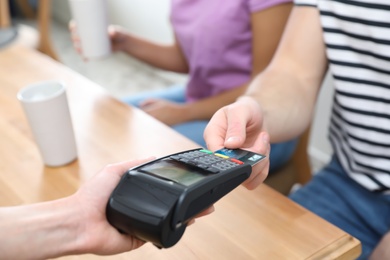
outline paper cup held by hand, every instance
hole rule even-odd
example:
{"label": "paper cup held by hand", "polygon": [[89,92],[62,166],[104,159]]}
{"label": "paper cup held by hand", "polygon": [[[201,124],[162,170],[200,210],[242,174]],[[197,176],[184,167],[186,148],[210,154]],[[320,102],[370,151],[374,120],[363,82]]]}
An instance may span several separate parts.
{"label": "paper cup held by hand", "polygon": [[77,27],[77,32],[80,40],[83,56],[90,59],[99,58],[103,58],[111,53],[111,43],[108,31],[108,23],[107,0],[69,0],[72,15]]}
{"label": "paper cup held by hand", "polygon": [[18,92],[17,97],[22,105],[34,137],[44,162],[48,166],[55,167],[65,165],[73,161],[77,158],[77,151],[72,123],[66,95],[66,89],[63,83],[56,81],[45,81],[32,84],[25,87]]}

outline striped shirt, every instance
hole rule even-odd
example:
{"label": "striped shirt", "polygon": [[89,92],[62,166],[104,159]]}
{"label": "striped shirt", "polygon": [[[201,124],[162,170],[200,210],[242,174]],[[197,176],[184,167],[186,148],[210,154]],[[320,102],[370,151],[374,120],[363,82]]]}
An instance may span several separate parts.
{"label": "striped shirt", "polygon": [[335,153],[343,167],[350,177],[366,188],[374,192],[390,193],[390,4],[389,0],[295,0],[296,6],[311,6],[319,10],[330,71],[333,77],[335,89],[329,135]]}

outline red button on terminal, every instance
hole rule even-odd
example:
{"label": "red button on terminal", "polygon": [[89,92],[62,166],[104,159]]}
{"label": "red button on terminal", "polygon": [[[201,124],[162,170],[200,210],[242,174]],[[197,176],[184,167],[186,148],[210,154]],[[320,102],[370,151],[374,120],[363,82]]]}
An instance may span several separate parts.
{"label": "red button on terminal", "polygon": [[234,158],[231,158],[230,160],[236,163],[242,165],[240,164],[244,164],[245,163],[241,161]]}

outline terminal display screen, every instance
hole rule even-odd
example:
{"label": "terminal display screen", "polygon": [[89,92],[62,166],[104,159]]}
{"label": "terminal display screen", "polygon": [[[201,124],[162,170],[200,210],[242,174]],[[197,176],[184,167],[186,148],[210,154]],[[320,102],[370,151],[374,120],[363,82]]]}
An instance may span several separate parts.
{"label": "terminal display screen", "polygon": [[163,161],[158,161],[149,165],[144,166],[141,170],[144,172],[159,176],[165,179],[168,179],[186,186],[190,186],[203,179],[208,175],[205,171],[184,164],[173,160],[161,160]]}

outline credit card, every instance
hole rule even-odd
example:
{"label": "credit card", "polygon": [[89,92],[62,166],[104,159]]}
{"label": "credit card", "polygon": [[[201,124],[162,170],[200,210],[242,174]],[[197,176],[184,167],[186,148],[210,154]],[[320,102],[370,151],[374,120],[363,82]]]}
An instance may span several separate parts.
{"label": "credit card", "polygon": [[262,160],[267,156],[260,154],[245,150],[241,149],[233,149],[223,148],[214,152],[215,153],[221,154],[229,157],[237,159],[252,166],[253,166]]}

